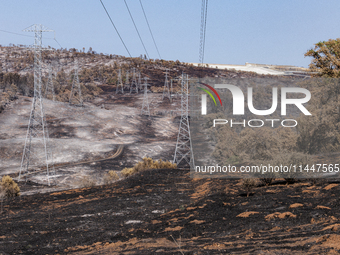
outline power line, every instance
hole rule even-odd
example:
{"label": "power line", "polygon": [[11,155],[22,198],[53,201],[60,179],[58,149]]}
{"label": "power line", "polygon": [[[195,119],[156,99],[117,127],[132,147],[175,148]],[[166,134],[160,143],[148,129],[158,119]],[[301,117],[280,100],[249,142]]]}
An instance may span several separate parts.
{"label": "power line", "polygon": [[[22,36],[29,37],[33,37],[33,38],[36,36],[32,36],[18,33],[8,31],[4,30],[1,30],[0,28],[0,32],[3,32],[12,34]],[[50,38],[42,37],[42,39],[46,39],[53,40],[56,38]]]}
{"label": "power line", "polygon": [[57,41],[55,37],[54,39],[60,47],[61,49],[62,47],[58,41]]}
{"label": "power line", "polygon": [[33,37],[35,36],[26,35],[12,32],[3,30],[0,30],[2,32],[13,34],[27,37]]}
{"label": "power line", "polygon": [[122,38],[119,33],[110,16],[105,6],[102,1],[103,0],[100,0],[101,3],[105,11],[111,22],[117,33],[125,48],[131,58],[132,58],[132,57]]}
{"label": "power line", "polygon": [[135,28],[142,44],[147,55],[148,59],[150,59],[149,55],[144,44],[139,32],[133,18],[128,6],[126,2],[126,0],[124,0],[126,6],[128,10],[130,16],[133,22]]}
{"label": "power line", "polygon": [[139,0],[141,7],[143,11],[144,16],[146,20],[149,30],[153,40],[155,46],[157,50],[158,54],[160,58],[161,59],[162,59],[160,54],[156,43],[152,32],[150,26],[146,15],[143,7],[142,2],[143,1]]}
{"label": "power line", "polygon": [[[30,37],[35,37],[33,36],[28,35],[12,32],[4,30],[1,30],[0,28],[0,32],[3,32],[12,34],[21,36]],[[56,41],[58,45],[62,48],[62,47],[58,41],[57,41],[55,37],[53,38],[47,38],[43,37],[43,39],[47,39]]]}

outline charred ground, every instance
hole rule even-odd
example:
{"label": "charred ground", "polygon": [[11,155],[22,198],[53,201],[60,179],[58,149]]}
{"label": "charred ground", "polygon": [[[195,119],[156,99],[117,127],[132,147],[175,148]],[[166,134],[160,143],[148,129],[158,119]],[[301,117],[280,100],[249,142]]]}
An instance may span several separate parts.
{"label": "charred ground", "polygon": [[142,172],[112,185],[19,197],[6,202],[4,206],[4,212],[0,217],[0,250],[4,254],[49,254],[53,253],[100,254],[182,254],[247,254],[339,254],[340,233],[339,214],[340,204],[337,197],[340,189],[339,182],[335,180],[321,180],[314,184],[305,180],[289,185],[279,179],[270,186],[257,185],[248,198],[239,180],[203,179],[191,179],[187,170],[169,169]]}

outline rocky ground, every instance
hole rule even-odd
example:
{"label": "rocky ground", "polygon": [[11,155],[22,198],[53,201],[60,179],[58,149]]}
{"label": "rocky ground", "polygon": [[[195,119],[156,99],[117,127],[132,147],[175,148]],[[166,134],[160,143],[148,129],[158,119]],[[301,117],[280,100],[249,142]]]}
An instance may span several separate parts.
{"label": "rocky ground", "polygon": [[259,184],[251,190],[248,198],[240,180],[195,179],[189,178],[189,170],[168,169],[146,171],[115,183],[111,185],[18,197],[4,202],[4,211],[0,216],[0,254],[339,254],[340,250],[340,204],[338,198],[340,189],[339,182],[335,180],[320,180],[315,183],[302,180],[293,184],[286,184],[284,180],[277,180],[269,186]]}

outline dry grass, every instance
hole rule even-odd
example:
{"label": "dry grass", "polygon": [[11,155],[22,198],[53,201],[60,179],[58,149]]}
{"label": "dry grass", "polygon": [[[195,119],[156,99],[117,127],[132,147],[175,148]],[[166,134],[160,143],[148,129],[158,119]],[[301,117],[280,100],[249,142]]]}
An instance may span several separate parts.
{"label": "dry grass", "polygon": [[1,181],[0,184],[0,191],[1,189],[3,194],[4,192],[4,196],[7,197],[11,197],[20,196],[20,189],[16,182],[9,176],[7,175],[5,176],[3,176]]}
{"label": "dry grass", "polygon": [[92,187],[96,185],[96,181],[92,178],[89,176],[84,176],[79,180],[78,185],[81,188]]}
{"label": "dry grass", "polygon": [[109,172],[104,175],[103,180],[103,181],[105,185],[110,184],[111,184],[116,181],[119,180],[119,176],[118,176],[117,172],[116,172],[112,170],[109,171]]}
{"label": "dry grass", "polygon": [[243,187],[247,193],[247,198],[249,195],[252,191],[255,186],[256,188],[256,180],[252,178],[245,178],[247,179],[243,179],[242,184]]}
{"label": "dry grass", "polygon": [[148,158],[146,157],[142,159],[144,160],[142,161],[137,163],[134,167],[130,168],[124,168],[121,172],[121,174],[125,177],[127,177],[142,171],[150,169],[173,169],[177,168],[177,165],[168,161],[156,160],[155,162],[152,158]]}

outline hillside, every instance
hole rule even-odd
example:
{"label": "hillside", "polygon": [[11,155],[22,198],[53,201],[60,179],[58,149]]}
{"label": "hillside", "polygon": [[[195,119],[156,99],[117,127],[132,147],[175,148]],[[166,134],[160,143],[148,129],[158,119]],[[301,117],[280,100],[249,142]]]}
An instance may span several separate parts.
{"label": "hillside", "polygon": [[[0,220],[0,254],[325,254],[338,254],[340,250],[339,202],[337,198],[340,188],[338,179],[287,179],[277,178],[267,185],[257,178],[255,183],[247,184],[247,179],[200,179],[192,177],[187,169],[161,169],[145,170],[126,178],[120,173],[124,168],[133,166],[145,157],[166,160],[173,160],[178,131],[181,100],[178,94],[179,84],[174,82],[174,94],[171,100],[162,98],[165,70],[170,68],[170,77],[175,78],[185,72],[191,77],[205,77],[234,79],[234,78],[269,77],[249,72],[241,72],[191,66],[177,61],[152,60],[100,54],[93,51],[62,50],[44,52],[44,63],[55,63],[56,71],[55,79],[56,101],[44,98],[44,107],[56,170],[51,187],[47,186],[44,162],[33,161],[37,174],[19,181],[21,196],[4,200]],[[33,78],[32,74],[33,54],[22,46],[0,47],[1,68],[0,82],[0,176],[7,175],[18,177],[32,101]],[[148,98],[151,116],[141,115],[144,94],[140,93],[115,94],[118,69],[122,69],[123,75],[133,67],[138,68],[142,76],[150,78]],[[68,105],[75,59],[79,62],[79,77],[84,98],[84,107]],[[120,179],[105,186],[105,177],[112,169]],[[43,66],[43,87],[47,80],[47,67]],[[337,162],[339,155],[334,153],[327,158]],[[223,143],[230,148],[230,144]]]}
{"label": "hillside", "polygon": [[[225,78],[250,77],[262,77],[264,76],[250,72],[222,70],[203,67],[197,67],[191,64],[186,64],[179,61],[172,61],[153,59],[147,60],[142,57],[138,58],[129,58],[112,54],[108,55],[100,54],[90,49],[86,52],[75,49],[54,49],[50,48],[42,52],[42,58],[43,62],[42,69],[42,92],[45,93],[45,89],[48,79],[48,68],[51,64],[54,78],[54,88],[57,101],[67,102],[69,98],[73,77],[74,70],[77,60],[79,71],[79,78],[82,88],[82,93],[85,101],[93,100],[102,91],[99,86],[109,86],[113,91],[117,84],[119,68],[121,69],[123,82],[125,85],[127,72],[129,72],[129,79],[131,80],[134,67],[138,73],[139,72],[142,79],[145,77],[149,78],[148,85],[153,92],[161,92],[164,84],[165,71],[168,70],[169,74],[169,79],[175,79],[183,73],[188,74],[190,78],[205,77],[221,77]],[[34,56],[33,51],[24,45],[13,45],[8,47],[0,46],[0,113],[8,103],[19,95],[29,96],[33,96],[33,70]],[[173,86],[173,91],[178,92],[181,85],[174,81]]]}
{"label": "hillside", "polygon": [[[165,70],[169,68],[169,78],[175,78],[185,72],[191,77],[205,76],[230,78],[260,76],[254,73],[239,72],[197,67],[181,63],[180,61],[148,60],[141,58],[127,58],[122,56],[98,54],[91,50],[84,52],[73,49],[43,51],[43,67],[42,91],[44,95],[48,73],[47,64],[52,63],[55,73],[53,85],[56,93],[56,101],[52,101],[50,96],[44,100],[44,106],[49,133],[54,155],[54,162],[57,167],[57,174],[54,180],[58,185],[58,189],[66,189],[79,187],[83,178],[90,176],[95,184],[100,184],[106,172],[113,169],[119,171],[126,167],[130,167],[146,156],[157,159],[172,160],[174,152],[178,129],[180,98],[177,93],[179,89],[179,83],[174,80],[174,96],[171,102],[162,99],[162,94],[156,92],[163,92]],[[15,178],[20,168],[21,159],[30,111],[33,92],[33,52],[22,46],[0,47],[0,56],[2,67],[0,74],[0,149],[0,175],[9,174]],[[118,69],[122,69],[124,83],[125,73],[136,67],[141,73],[141,77],[148,77],[149,90],[154,93],[148,93],[151,113],[151,119],[140,115],[140,111],[143,101],[143,94],[116,94],[116,86]],[[85,107],[77,108],[68,104],[76,59],[79,65],[79,77]],[[120,145],[124,145],[124,151],[120,157],[113,159],[108,157],[114,155]],[[43,172],[39,175],[32,177],[35,182],[42,183],[46,182]],[[42,162],[37,162],[37,167],[42,169]]]}

